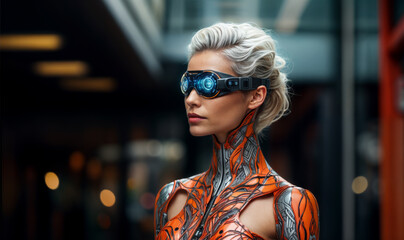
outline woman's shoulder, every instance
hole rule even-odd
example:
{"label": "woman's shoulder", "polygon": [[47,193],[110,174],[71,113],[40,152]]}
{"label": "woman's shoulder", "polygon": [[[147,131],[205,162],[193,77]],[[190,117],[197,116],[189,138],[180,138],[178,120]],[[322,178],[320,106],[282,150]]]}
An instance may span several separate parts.
{"label": "woman's shoulder", "polygon": [[160,206],[169,199],[171,195],[177,191],[179,189],[187,190],[189,186],[190,187],[194,184],[202,177],[204,173],[202,173],[186,178],[178,179],[164,185],[158,192],[156,199],[156,206]]}
{"label": "woman's shoulder", "polygon": [[183,190],[188,192],[192,185],[196,183],[204,173],[187,178],[178,179],[164,185],[158,192],[155,201],[154,216],[155,220],[154,224],[157,235],[161,228],[169,219],[169,207],[170,203],[177,193],[179,193]]}
{"label": "woman's shoulder", "polygon": [[292,185],[289,186],[274,194],[274,206],[277,235],[282,239],[293,239],[294,235],[298,239],[311,239],[315,236],[317,240],[319,236],[319,209],[317,201],[314,195],[309,190]]}
{"label": "woman's shoulder", "polygon": [[288,185],[288,186],[275,193],[274,196],[275,199],[274,204],[279,205],[278,207],[283,208],[293,207],[298,207],[300,208],[306,206],[312,207],[318,214],[318,204],[316,199],[313,193],[306,189],[296,186],[292,185]]}
{"label": "woman's shoulder", "polygon": [[278,191],[275,195],[279,196],[278,197],[287,200],[285,199],[303,198],[310,198],[311,200],[315,200],[314,194],[308,190],[294,185],[286,182],[285,187],[284,187]]}

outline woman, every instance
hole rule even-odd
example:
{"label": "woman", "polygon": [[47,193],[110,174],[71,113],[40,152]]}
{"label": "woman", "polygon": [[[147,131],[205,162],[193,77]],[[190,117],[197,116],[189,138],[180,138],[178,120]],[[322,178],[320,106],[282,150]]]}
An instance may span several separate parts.
{"label": "woman", "polygon": [[276,54],[273,39],[262,30],[249,24],[225,24],[221,23],[198,31],[194,36],[189,46],[190,56],[187,72],[181,78],[181,89],[185,96],[185,105],[191,134],[195,136],[213,135],[214,145],[210,168],[205,172],[192,177],[175,181],[164,186],[158,193],[155,208],[155,229],[156,239],[319,239],[318,206],[313,194],[306,190],[292,185],[279,176],[267,163],[260,149],[257,136],[266,127],[281,117],[289,106],[285,74],[280,71],[286,62]]}

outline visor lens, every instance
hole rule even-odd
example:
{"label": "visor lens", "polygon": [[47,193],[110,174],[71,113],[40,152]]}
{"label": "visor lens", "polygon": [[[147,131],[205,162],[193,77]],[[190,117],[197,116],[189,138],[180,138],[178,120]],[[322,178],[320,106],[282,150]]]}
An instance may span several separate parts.
{"label": "visor lens", "polygon": [[191,91],[193,87],[194,88],[198,94],[204,97],[211,98],[215,97],[218,93],[217,86],[217,79],[219,78],[215,73],[211,72],[203,72],[196,75],[188,75],[187,73],[182,76],[180,84],[181,91],[184,95],[188,95]]}
{"label": "visor lens", "polygon": [[197,91],[197,92],[203,96],[207,97],[211,97],[215,96],[217,92],[217,87],[216,89],[217,84],[216,77],[213,73],[203,73],[199,75],[194,79],[194,84]]}
{"label": "visor lens", "polygon": [[183,94],[188,94],[188,90],[189,90],[190,85],[189,81],[190,83],[189,77],[188,77],[184,75],[181,80],[180,85],[181,90]]}

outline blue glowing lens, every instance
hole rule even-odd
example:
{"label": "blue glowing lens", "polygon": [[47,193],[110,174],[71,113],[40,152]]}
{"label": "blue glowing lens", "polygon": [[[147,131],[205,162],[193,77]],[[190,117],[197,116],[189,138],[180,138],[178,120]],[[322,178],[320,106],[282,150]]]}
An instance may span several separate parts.
{"label": "blue glowing lens", "polygon": [[206,74],[201,74],[198,78],[194,80],[196,82],[194,82],[196,90],[202,95],[206,97],[211,97],[215,95],[217,93],[216,88],[216,80],[213,75],[214,74],[208,73]]}
{"label": "blue glowing lens", "polygon": [[217,82],[218,76],[211,72],[203,72],[193,75],[188,75],[188,73],[184,74],[181,80],[180,85],[181,90],[184,95],[188,95],[191,91],[194,88],[199,95],[209,98],[216,96],[218,93],[217,86]]}
{"label": "blue glowing lens", "polygon": [[183,94],[187,93],[189,86],[189,79],[187,77],[183,77],[181,80],[181,85],[180,83],[181,90]]}
{"label": "blue glowing lens", "polygon": [[207,90],[209,91],[213,88],[214,84],[213,80],[210,78],[206,78],[202,80],[203,82],[203,87]]}

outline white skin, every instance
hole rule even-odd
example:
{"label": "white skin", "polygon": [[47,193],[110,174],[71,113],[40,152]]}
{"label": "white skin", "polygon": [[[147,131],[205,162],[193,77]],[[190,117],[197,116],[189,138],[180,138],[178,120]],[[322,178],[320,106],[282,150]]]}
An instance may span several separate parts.
{"label": "white skin", "polygon": [[[201,96],[193,89],[185,99],[185,106],[187,114],[194,113],[202,117],[194,121],[189,121],[190,125],[190,133],[194,136],[198,136],[215,135],[217,139],[220,143],[225,143],[228,133],[239,125],[248,112],[261,106],[265,99],[267,92],[266,87],[261,86],[254,90],[250,91],[246,93],[238,91],[219,97],[211,99],[207,99]],[[275,230],[275,221],[273,211],[273,195],[256,199],[250,202],[240,215],[240,220],[247,228],[263,237],[265,239],[274,239],[276,235]],[[208,70],[212,70],[236,76],[238,75],[231,69],[231,63],[220,51],[214,50],[206,50],[194,54],[188,64],[188,71]],[[187,194],[185,191],[178,191],[169,204],[168,211],[168,219],[175,217],[183,208],[186,202]]]}

